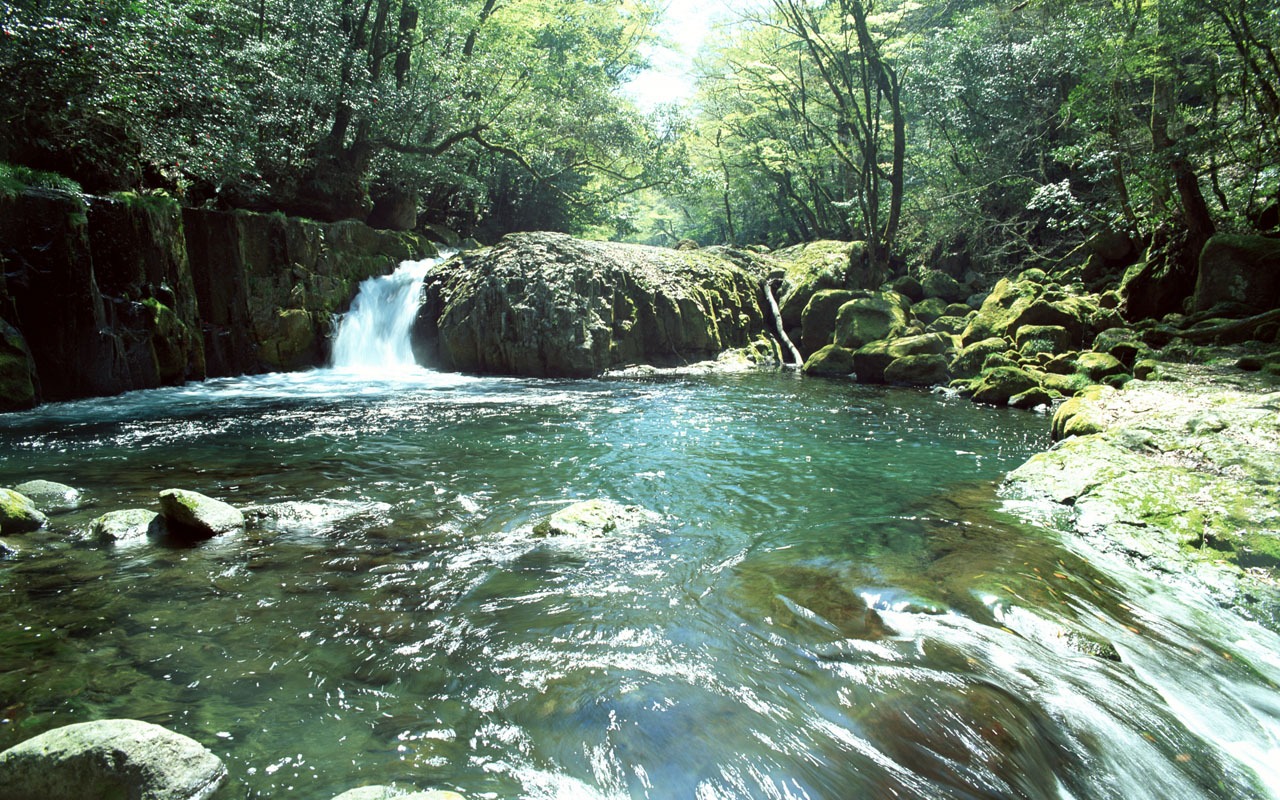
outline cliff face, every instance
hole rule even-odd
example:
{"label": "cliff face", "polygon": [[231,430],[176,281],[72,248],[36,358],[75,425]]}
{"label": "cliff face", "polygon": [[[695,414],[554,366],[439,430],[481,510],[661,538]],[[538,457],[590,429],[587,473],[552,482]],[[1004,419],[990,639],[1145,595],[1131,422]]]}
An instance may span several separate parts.
{"label": "cliff face", "polygon": [[41,402],[110,394],[210,377],[315,366],[324,360],[333,314],[343,309],[364,277],[389,272],[399,261],[431,253],[429,244],[409,234],[374,231],[359,223],[324,224],[276,215],[182,209],[165,198],[126,196],[102,199],[34,189],[16,197],[0,197],[0,411],[26,408]]}
{"label": "cliff face", "polygon": [[495,246],[460,256],[438,266],[424,282],[424,299],[415,330],[415,349],[421,362],[440,369],[546,377],[589,377],[614,367],[637,364],[674,365],[714,357],[727,349],[746,347],[765,338],[765,324],[758,292],[763,276],[711,251],[679,251],[632,245],[584,241],[553,233],[520,233],[507,236]]}

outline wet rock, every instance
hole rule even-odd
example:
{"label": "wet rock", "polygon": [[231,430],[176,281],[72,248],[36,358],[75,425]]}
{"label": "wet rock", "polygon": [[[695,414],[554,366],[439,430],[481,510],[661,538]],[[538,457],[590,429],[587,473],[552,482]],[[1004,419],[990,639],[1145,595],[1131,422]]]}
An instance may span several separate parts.
{"label": "wet rock", "polygon": [[25,409],[33,407],[37,401],[35,389],[36,370],[27,343],[19,331],[4,320],[0,318],[0,412]]}
{"label": "wet rock", "polygon": [[907,330],[909,305],[906,298],[894,292],[881,292],[868,297],[854,299],[840,307],[836,319],[834,343],[850,349],[856,349],[869,343],[900,336]]}
{"label": "wet rock", "polygon": [[964,378],[975,377],[981,372],[988,357],[992,355],[1005,352],[1009,346],[1009,342],[1001,337],[991,337],[968,345],[961,349],[953,359],[950,365],[950,370],[954,376]]}
{"label": "wet rock", "polygon": [[18,548],[14,545],[4,540],[0,539],[0,558],[5,558],[13,556],[18,553]]}
{"label": "wet rock", "polygon": [[802,371],[808,375],[832,377],[845,377],[854,372],[855,363],[853,351],[835,344],[831,344],[822,348],[809,357],[803,366]]}
{"label": "wet rock", "polygon": [[243,529],[245,522],[242,512],[226,503],[193,491],[178,489],[167,489],[160,493],[160,515],[171,533],[187,535],[198,538],[207,538]]}
{"label": "wet rock", "polygon": [[104,543],[137,541],[146,538],[159,515],[152,511],[141,509],[114,510],[98,517],[90,523],[90,534],[93,539]]}
{"label": "wet rock", "polygon": [[211,796],[228,776],[220,759],[196,741],[156,725],[135,720],[119,719],[74,724],[48,731],[0,753],[0,800],[84,800],[88,798],[117,798],[135,800],[203,800]]}
{"label": "wet rock", "polygon": [[906,356],[894,360],[885,369],[883,374],[884,382],[893,385],[922,387],[944,385],[948,383],[951,378],[948,368],[948,359],[940,354],[926,354]]}
{"label": "wet rock", "polygon": [[1006,406],[1013,397],[1038,387],[1040,383],[1029,372],[1017,367],[1003,366],[985,371],[975,384],[972,398],[975,402],[989,405]]}
{"label": "wet rock", "polygon": [[571,538],[599,538],[609,534],[626,532],[656,521],[656,515],[638,506],[625,506],[607,499],[593,499],[576,503],[558,511],[534,526],[533,533],[537,536],[559,536]]}
{"label": "wet rock", "polygon": [[462,255],[437,266],[424,283],[424,302],[415,324],[414,347],[419,359],[431,366],[462,371],[540,376],[583,377],[598,375],[611,368],[633,364],[669,366],[714,358],[723,350],[746,346],[765,331],[759,291],[766,270],[759,256],[734,250],[734,260],[711,249],[685,251],[574,239],[561,234],[531,233],[507,235],[498,245]]}
{"label": "wet rock", "polygon": [[10,489],[0,489],[0,533],[13,534],[31,532],[44,526],[47,522],[47,517],[38,510],[30,498]]}
{"label": "wet rock", "polygon": [[912,356],[939,355],[949,355],[953,349],[953,343],[950,337],[942,334],[922,334],[898,339],[877,341],[864,346],[854,352],[854,370],[859,381],[865,383],[885,383],[885,371],[896,360]]}
{"label": "wet rock", "polygon": [[344,792],[332,800],[464,800],[464,796],[455,792],[446,790],[434,790],[415,792],[404,792],[393,787],[380,785],[362,787]]}
{"label": "wet rock", "polygon": [[79,507],[81,503],[81,493],[73,487],[60,483],[43,480],[34,480],[25,482],[12,488],[17,492],[31,499],[35,505],[47,514],[72,510]]}
{"label": "wet rock", "polygon": [[848,290],[834,289],[820,291],[814,294],[809,302],[805,307],[801,317],[801,336],[800,347],[803,353],[811,354],[832,343],[838,311],[842,306],[855,298],[855,293]]}
{"label": "wet rock", "polygon": [[1011,397],[1008,402],[1009,407],[1027,410],[1048,406],[1054,401],[1055,397],[1050,391],[1042,387],[1037,386]]}

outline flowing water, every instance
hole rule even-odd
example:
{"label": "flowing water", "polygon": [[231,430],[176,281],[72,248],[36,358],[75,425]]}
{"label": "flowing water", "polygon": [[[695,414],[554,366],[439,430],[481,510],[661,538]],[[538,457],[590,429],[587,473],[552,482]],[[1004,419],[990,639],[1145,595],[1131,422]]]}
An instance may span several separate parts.
{"label": "flowing water", "polygon": [[[6,538],[20,551],[0,564],[0,749],[54,726],[96,718],[131,717],[161,724],[202,741],[224,759],[233,777],[217,798],[326,798],[363,784],[456,789],[470,798],[1238,798],[1280,796],[1280,639],[1184,589],[1174,591],[1119,564],[1097,565],[1053,535],[999,512],[993,483],[1047,442],[1045,418],[916,393],[760,373],[579,381],[473,378],[399,367],[380,373],[349,361],[343,369],[215,381],[0,416],[0,486],[40,477],[80,486],[88,505],[54,517],[45,531]],[[190,487],[248,510],[248,530],[187,547],[151,541],[98,544],[87,535],[90,519],[113,508],[154,507],[158,490]],[[656,516],[639,527],[581,539],[532,536],[532,525],[573,501],[599,497],[644,507]]]}

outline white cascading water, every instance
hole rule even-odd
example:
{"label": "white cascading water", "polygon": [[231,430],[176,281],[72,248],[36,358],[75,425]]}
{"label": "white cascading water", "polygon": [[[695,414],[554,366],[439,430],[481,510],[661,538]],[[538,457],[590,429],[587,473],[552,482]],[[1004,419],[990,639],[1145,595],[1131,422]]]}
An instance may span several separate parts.
{"label": "white cascading water", "polygon": [[332,365],[336,370],[384,373],[393,373],[419,370],[411,346],[411,331],[420,302],[421,285],[427,271],[449,255],[444,253],[440,257],[404,262],[390,275],[372,277],[363,281],[349,311],[342,316],[338,326],[332,354]]}

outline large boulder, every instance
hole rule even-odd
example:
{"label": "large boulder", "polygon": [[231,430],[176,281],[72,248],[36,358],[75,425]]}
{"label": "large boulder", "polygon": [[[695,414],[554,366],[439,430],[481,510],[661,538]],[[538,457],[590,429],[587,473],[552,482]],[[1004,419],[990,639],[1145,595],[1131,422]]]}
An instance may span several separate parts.
{"label": "large boulder", "polygon": [[1010,366],[1000,366],[986,371],[973,385],[973,402],[991,405],[1004,406],[1009,404],[1011,399],[1038,387],[1039,383],[1035,376],[1021,368]]}
{"label": "large boulder", "polygon": [[736,262],[709,250],[682,251],[625,244],[585,241],[554,233],[511,234],[493,247],[462,255],[437,266],[424,281],[424,301],[415,325],[415,354],[429,366],[460,371],[554,377],[591,377],[614,367],[635,364],[672,365],[714,357],[726,349],[744,347],[765,332],[759,289],[763,276],[750,271],[754,262],[744,256]]}
{"label": "large boulder", "polygon": [[934,386],[947,384],[950,379],[947,358],[939,353],[907,356],[895,359],[885,369],[883,375],[885,383],[902,386]]}
{"label": "large boulder", "polygon": [[969,378],[977,375],[981,372],[988,357],[1003,353],[1009,349],[1010,345],[1008,341],[1001,337],[991,337],[979,341],[973,342],[962,348],[955,356],[950,365],[950,371],[954,376],[962,378]]}
{"label": "large boulder", "polygon": [[206,496],[197,492],[180,489],[166,489],[159,494],[161,514],[168,532],[199,538],[207,538],[243,529],[245,522],[243,513],[229,504]]}
{"label": "large boulder", "polygon": [[31,499],[13,490],[0,488],[0,533],[13,534],[30,532],[43,527],[47,522],[46,516],[36,508]]}
{"label": "large boulder", "polygon": [[846,348],[855,349],[872,342],[902,336],[909,324],[909,302],[904,296],[892,291],[876,293],[867,297],[853,299],[839,308],[835,322],[834,343]]}
{"label": "large boulder", "polygon": [[886,372],[894,362],[908,357],[933,355],[948,356],[954,348],[951,338],[944,334],[923,334],[892,340],[881,340],[865,345],[854,352],[854,368],[858,382],[866,383],[886,383]]}
{"label": "large boulder", "polygon": [[801,351],[806,354],[811,354],[832,343],[838,313],[841,307],[855,298],[854,292],[840,289],[829,289],[816,292],[805,307],[801,317],[801,340],[799,344]]}
{"label": "large boulder", "polygon": [[819,240],[780,250],[773,254],[773,259],[783,270],[783,279],[779,301],[780,311],[785,327],[789,330],[800,326],[803,311],[816,293],[828,289],[872,289],[879,285],[882,280],[865,265],[865,245],[861,242],[846,242],[827,240]]}
{"label": "large boulder", "polygon": [[803,373],[807,375],[834,377],[844,377],[854,372],[854,352],[835,344],[831,344],[820,349],[809,357],[805,362],[802,368]]}
{"label": "large boulder", "polygon": [[1079,346],[1083,341],[1093,309],[1081,298],[1049,290],[1036,280],[1024,279],[1012,281],[1006,278],[998,282],[961,335],[965,345],[993,337],[1015,338],[1019,329],[1028,326],[1056,326],[1064,328],[1068,332],[1072,346]]}
{"label": "large boulder", "polygon": [[1207,242],[1200,256],[1199,269],[1194,292],[1194,310],[1205,311],[1226,302],[1260,312],[1280,307],[1280,240],[1257,236],[1231,235],[1216,235]]}
{"label": "large boulder", "polygon": [[920,282],[925,298],[937,298],[949,303],[965,302],[970,293],[969,288],[963,285],[950,275],[937,270],[925,270],[920,277]]}
{"label": "large boulder", "polygon": [[206,800],[223,784],[228,774],[220,759],[197,741],[147,722],[124,719],[81,723],[50,730],[0,753],[0,800],[85,800],[89,798],[118,798],[122,800]]}

